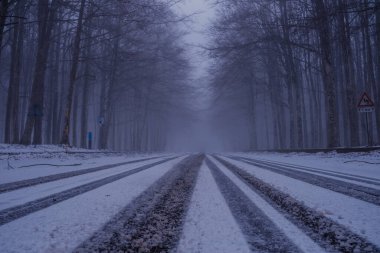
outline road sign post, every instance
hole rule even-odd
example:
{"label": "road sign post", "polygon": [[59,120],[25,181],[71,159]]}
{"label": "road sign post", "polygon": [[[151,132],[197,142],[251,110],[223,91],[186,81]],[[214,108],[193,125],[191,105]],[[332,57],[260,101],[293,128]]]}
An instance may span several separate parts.
{"label": "road sign post", "polygon": [[370,129],[368,117],[369,117],[369,113],[372,113],[375,109],[375,105],[374,103],[366,92],[364,92],[361,96],[361,97],[357,106],[360,113],[365,113],[366,121],[366,127],[367,141],[367,145],[371,147],[372,143],[370,135]]}
{"label": "road sign post", "polygon": [[99,116],[98,118],[98,122],[99,126],[103,126],[104,122],[104,117],[103,116]]}
{"label": "road sign post", "polygon": [[372,144],[370,136],[370,131],[369,127],[368,114],[370,113],[366,112],[366,122],[367,138],[367,142],[368,146],[371,146]]}
{"label": "road sign post", "polygon": [[92,149],[92,132],[88,132],[88,149]]}

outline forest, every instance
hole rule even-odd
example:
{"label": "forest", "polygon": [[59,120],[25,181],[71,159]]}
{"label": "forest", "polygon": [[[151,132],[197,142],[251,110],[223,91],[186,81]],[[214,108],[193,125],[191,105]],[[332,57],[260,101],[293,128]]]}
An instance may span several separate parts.
{"label": "forest", "polygon": [[[180,131],[187,134],[183,146],[204,128],[208,129],[203,149],[207,149],[207,142],[220,143],[217,149],[238,151],[242,150],[349,147],[380,145],[380,0],[210,0],[216,14],[206,29],[209,43],[201,48],[211,63],[203,80],[208,92],[201,92],[194,85],[191,76],[194,68],[183,39],[186,33],[182,27],[192,17],[180,16],[173,8],[180,0],[0,0],[0,142],[25,145],[56,144],[87,148],[89,136],[94,136],[93,148],[139,152],[165,151]],[[357,105],[363,91],[374,101],[374,112],[359,113]],[[209,101],[206,110],[195,107],[197,97],[205,97]],[[195,124],[199,124],[196,131],[184,131]]]}
{"label": "forest", "polygon": [[[221,129],[220,136],[232,136],[226,141],[237,150],[303,148],[348,147],[380,144],[380,0],[315,0],[311,1],[287,0],[247,0],[229,1],[219,1],[215,22],[209,32],[213,39],[208,48],[213,59],[211,86],[216,103],[214,121],[217,126],[223,124],[229,126]],[[375,105],[375,112],[359,113],[357,107],[362,92],[366,92]],[[246,133],[244,135],[234,136],[228,135],[230,131]],[[237,127],[236,121],[247,127]],[[365,118],[368,117],[368,134]]]}
{"label": "forest", "polygon": [[164,150],[166,137],[172,115],[183,114],[186,103],[185,94],[188,88],[185,82],[188,72],[188,64],[180,43],[181,33],[177,26],[179,19],[170,8],[172,2],[149,0],[118,1],[98,0],[62,1],[58,0],[1,0],[0,38],[1,48],[0,62],[1,98],[1,138],[5,143],[36,144],[63,144],[87,148],[88,133],[93,132],[95,148],[136,151],[153,151]]}

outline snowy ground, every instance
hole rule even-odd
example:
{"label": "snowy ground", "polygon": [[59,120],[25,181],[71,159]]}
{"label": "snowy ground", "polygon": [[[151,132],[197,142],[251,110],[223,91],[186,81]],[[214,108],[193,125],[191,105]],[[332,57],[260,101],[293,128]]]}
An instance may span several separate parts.
{"label": "snowy ground", "polygon": [[0,239],[3,248],[10,252],[70,252],[83,241],[103,225],[127,204],[145,190],[174,164],[180,160],[177,159],[165,164],[157,166],[154,170],[142,172],[99,188],[29,215],[4,225],[0,227]]}
{"label": "snowy ground", "polygon": [[46,153],[61,152],[74,151],[81,152],[79,151],[86,152],[97,152],[100,150],[91,150],[72,147],[59,146],[55,145],[41,145],[27,146],[23,145],[7,144],[0,144],[0,153],[8,153],[12,154],[17,153],[39,153],[43,152]]}
{"label": "snowy ground", "polygon": [[[87,150],[74,148],[66,149],[51,145],[43,145],[35,147],[27,147],[20,145],[12,145],[0,144],[0,184],[21,180],[49,175],[94,167],[109,164],[113,164],[145,158],[162,156],[164,154],[133,154],[111,153],[96,153],[100,150]],[[9,152],[14,155],[1,154]],[[79,153],[69,154],[66,151]]]}
{"label": "snowy ground", "polygon": [[264,160],[268,160],[301,165],[330,170],[372,177],[380,179],[380,150],[366,153],[339,153],[333,152],[312,154],[306,153],[291,153],[287,154],[281,153],[264,152],[252,153],[234,153],[234,155],[238,155],[246,157]]}
{"label": "snowy ground", "polygon": [[[100,245],[91,245],[97,233],[111,240],[105,242],[109,250],[124,244],[122,251],[134,250],[138,248],[141,252],[168,251],[168,247],[177,252],[329,252],[340,251],[363,252],[380,252],[380,206],[376,199],[380,197],[380,152],[358,154],[313,154],[239,153],[208,156],[199,169],[192,166],[198,166],[189,155],[162,154],[140,155],[49,153],[51,154],[29,153],[9,157],[12,168],[8,168],[8,157],[0,156],[0,184],[102,166],[147,158],[152,159],[121,165],[79,175],[72,176],[0,193],[0,252],[86,252],[101,251]],[[24,168],[19,166],[46,163],[60,165],[79,164],[74,166],[60,167],[43,165]],[[7,220],[2,219],[19,210],[24,210],[26,214]],[[308,175],[317,182],[324,181],[328,186],[303,179],[300,174]],[[44,204],[46,198],[63,195],[62,199]],[[312,226],[318,220],[325,224],[318,229]],[[118,238],[130,238],[131,244],[122,243]],[[375,197],[362,200],[364,194],[371,194]],[[80,189],[74,194],[65,196],[73,189]],[[34,203],[45,206],[33,210]],[[176,234],[167,233],[168,225]],[[349,191],[344,191],[343,187],[350,187]],[[174,223],[172,219],[181,219]]]}
{"label": "snowy ground", "polygon": [[[260,179],[272,185],[279,190],[288,194],[300,201],[309,207],[322,213],[326,216],[343,225],[361,236],[365,237],[380,248],[379,233],[380,235],[380,207],[351,197],[297,180],[262,169],[239,161],[235,161],[227,158],[227,160],[251,173]],[[377,178],[380,173],[380,168],[376,168],[372,165],[371,174],[377,172]],[[362,168],[358,167],[355,174],[361,175],[360,169]],[[339,167],[340,171],[344,171],[343,167]],[[353,172],[351,167],[349,172]],[[308,163],[304,160],[304,164]]]}
{"label": "snowy ground", "polygon": [[206,165],[203,165],[198,176],[198,181],[195,188],[191,202],[188,214],[186,218],[184,229],[178,248],[178,252],[218,252],[222,253],[237,252],[250,252],[249,247],[242,233],[234,219],[232,214],[218,189],[210,171]]}

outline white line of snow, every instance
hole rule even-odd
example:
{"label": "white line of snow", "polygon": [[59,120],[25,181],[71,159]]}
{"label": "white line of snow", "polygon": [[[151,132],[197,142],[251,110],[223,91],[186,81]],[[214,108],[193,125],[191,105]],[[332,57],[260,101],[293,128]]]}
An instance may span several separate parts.
{"label": "white line of snow", "polygon": [[291,240],[304,252],[323,252],[325,251],[310,238],[297,227],[287,219],[267,202],[251,189],[224,166],[212,157],[209,158],[220,168],[222,172],[232,180],[246,195],[256,206],[262,210],[279,229],[283,231],[286,236]]}
{"label": "white line of snow", "polygon": [[367,239],[374,244],[380,247],[380,242],[379,238],[380,230],[380,207],[327,189],[313,185],[294,179],[282,175],[251,165],[224,157],[229,162],[245,170],[260,179],[272,185],[278,189],[290,195],[307,206],[322,213],[336,222],[345,226],[355,233],[356,233]]}
{"label": "white line of snow", "polygon": [[157,166],[114,182],[57,204],[50,207],[21,218],[7,224],[0,226],[0,238],[1,252],[7,253],[14,252],[70,252],[82,242],[100,228],[124,207],[145,190],[183,158],[182,157]]}
{"label": "white line of snow", "polygon": [[163,158],[158,158],[160,159],[156,159],[130,164],[124,165],[113,168],[108,169],[95,172],[72,177],[51,182],[41,184],[13,191],[0,194],[0,210],[23,204],[34,200],[48,196],[52,194],[57,193],[88,183],[110,176],[148,164],[156,161],[163,160]]}
{"label": "white line of snow", "polygon": [[380,179],[371,177],[367,177],[363,175],[361,175],[353,174],[341,171],[334,170],[328,169],[317,168],[303,165],[294,164],[285,162],[280,162],[271,160],[263,159],[258,159],[261,161],[273,163],[286,166],[290,166],[290,168],[298,169],[293,167],[293,166],[297,166],[302,167],[299,169],[304,169],[302,168],[303,166],[306,171],[310,171],[314,170],[314,172],[323,173],[323,172],[332,174],[335,176],[347,176],[352,177],[356,179],[360,179],[365,178],[363,179],[375,182],[379,182],[380,180]]}
{"label": "white line of snow", "polygon": [[272,161],[287,163],[297,165],[306,166],[345,173],[354,174],[360,176],[372,177],[380,180],[380,168],[379,164],[372,164],[352,162],[353,161],[364,161],[376,163],[380,163],[380,151],[374,151],[369,153],[351,153],[347,154],[327,153],[308,154],[304,153],[294,153],[286,154],[266,152],[254,153],[231,153],[231,155],[237,155],[249,158],[258,159],[264,159]]}
{"label": "white line of snow", "polygon": [[222,195],[219,190],[213,177],[210,171],[206,165],[202,163],[192,198],[190,204],[189,210],[185,220],[185,224],[177,250],[177,252],[190,252],[207,253],[211,252],[226,253],[234,252],[237,253],[250,252],[249,247],[239,227],[233,217]]}
{"label": "white line of snow", "polygon": [[[339,177],[339,175],[338,174],[334,174],[337,176],[328,175],[321,173],[316,172],[308,170],[304,170],[295,168],[291,168],[288,170],[293,171],[293,170],[296,171],[304,172],[320,176],[337,180],[354,184],[380,190],[380,186],[375,185],[357,181],[355,180],[347,179]],[[371,180],[372,179],[366,179],[369,181],[371,181]],[[372,181],[378,183],[377,181],[372,180]]]}
{"label": "white line of snow", "polygon": [[[153,155],[147,156],[143,155],[135,156],[125,155],[113,156],[115,155],[107,156],[96,154],[88,154],[81,156],[75,155],[59,154],[55,154],[48,157],[39,157],[35,155],[22,155],[15,160],[13,157],[9,162],[16,169],[8,169],[8,162],[5,158],[0,159],[0,184],[18,181],[61,173],[96,167],[104,165],[113,164],[157,156],[159,155]],[[24,168],[17,168],[24,165],[39,164],[77,164],[79,163],[82,165],[71,167],[72,166],[63,167],[59,167],[43,165]]]}

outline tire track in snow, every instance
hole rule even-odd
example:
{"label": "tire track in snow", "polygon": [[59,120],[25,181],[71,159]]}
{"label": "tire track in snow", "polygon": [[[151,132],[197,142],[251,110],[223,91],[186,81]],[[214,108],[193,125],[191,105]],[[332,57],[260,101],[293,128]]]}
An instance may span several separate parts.
{"label": "tire track in snow", "polygon": [[181,253],[195,252],[200,253],[208,253],[212,252],[223,253],[250,253],[251,250],[244,236],[231,211],[217,185],[207,165],[203,163],[200,169],[185,220],[185,222],[177,248],[174,252]]}
{"label": "tire track in snow", "polygon": [[322,169],[305,166],[274,161],[254,159],[245,157],[237,156],[227,156],[233,159],[235,158],[241,160],[243,159],[249,161],[262,163],[270,165],[276,165],[286,168],[300,170],[308,172],[313,172],[329,176],[355,181],[373,185],[380,186],[380,179],[373,178],[352,174],[348,173],[344,173],[336,171]]}
{"label": "tire track in snow", "polygon": [[76,187],[57,193],[35,200],[28,202],[24,204],[2,210],[0,212],[0,225],[2,225],[27,215],[63,201],[105,185],[134,174],[153,167],[160,164],[167,162],[178,157],[172,157],[166,159],[155,162],[150,164],[144,165],[134,169],[130,170],[114,175],[110,176]]}
{"label": "tire track in snow", "polygon": [[237,185],[217,167],[218,166],[206,157],[206,164],[210,169],[214,178],[232,213],[246,237],[247,242],[251,246],[251,250],[255,252],[302,252],[269,218],[265,215],[263,211],[252,202]]}
{"label": "tire track in snow", "polygon": [[8,183],[0,184],[0,194],[6,192],[16,190],[27,187],[34,186],[39,184],[46,183],[63,179],[76,176],[108,169],[128,164],[131,164],[139,162],[146,161],[162,157],[161,155],[157,157],[153,157],[135,160],[124,162],[113,164],[106,165],[90,168],[73,171],[62,173],[46,176],[35,178],[18,181]]}
{"label": "tire track in snow", "polygon": [[74,252],[168,252],[176,247],[180,236],[181,230],[196,181],[197,176],[205,155],[194,155],[185,159],[168,172],[131,203],[127,206],[99,231],[77,248]]}
{"label": "tire track in snow", "polygon": [[375,189],[359,185],[334,179],[296,170],[285,167],[279,165],[264,163],[260,161],[252,161],[235,157],[229,157],[232,159],[256,166],[260,168],[298,180],[314,185],[352,197],[375,205],[380,206],[380,190]]}
{"label": "tire track in snow", "polygon": [[341,225],[310,208],[304,205],[289,195],[278,190],[244,170],[219,157],[215,156],[216,161],[217,160],[256,192],[264,198],[287,217],[291,221],[325,249],[329,251],[350,252],[380,252],[380,249],[375,245]]}

